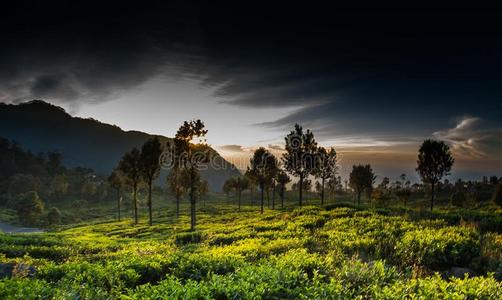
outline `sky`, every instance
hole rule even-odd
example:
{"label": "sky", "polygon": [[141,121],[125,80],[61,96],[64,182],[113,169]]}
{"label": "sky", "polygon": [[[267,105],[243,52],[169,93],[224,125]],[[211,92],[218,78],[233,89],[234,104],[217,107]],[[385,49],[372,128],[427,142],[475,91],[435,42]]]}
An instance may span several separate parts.
{"label": "sky", "polygon": [[237,1],[217,5],[212,1],[140,1],[101,2],[55,1],[50,2],[18,1],[0,12],[0,101],[12,104],[39,98],[63,107],[74,116],[89,117],[120,126],[124,129],[173,136],[182,121],[197,118],[204,120],[209,131],[208,142],[225,157],[244,168],[252,151],[262,145],[280,155],[285,136],[297,123],[314,131],[318,144],[338,150],[342,176],[346,176],[353,164],[371,163],[378,175],[395,178],[404,172],[414,179],[418,145],[426,138],[445,140],[451,147],[456,160],[452,176],[476,179],[483,175],[502,175],[502,71],[502,11],[492,7],[435,6],[431,7],[380,6],[377,2],[370,7],[326,6],[312,3],[295,6],[288,2],[262,5],[257,2],[244,3]]}

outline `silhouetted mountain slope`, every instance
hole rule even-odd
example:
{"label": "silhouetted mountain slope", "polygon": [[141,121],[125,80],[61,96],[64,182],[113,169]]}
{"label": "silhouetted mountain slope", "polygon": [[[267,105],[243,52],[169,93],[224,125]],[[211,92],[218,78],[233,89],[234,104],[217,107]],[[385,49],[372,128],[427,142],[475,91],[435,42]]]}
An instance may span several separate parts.
{"label": "silhouetted mountain slope", "polygon": [[[139,148],[152,135],[136,131],[124,131],[119,127],[103,123],[93,119],[85,119],[73,117],[67,113],[61,108],[39,100],[36,100],[16,105],[0,103],[0,136],[20,143],[25,148],[35,152],[57,151],[63,153],[63,163],[68,166],[81,166],[94,169],[97,173],[106,174],[110,173],[125,152],[135,147]],[[229,177],[237,175],[238,171],[234,169],[218,170],[210,168],[206,171],[202,171],[202,176],[209,182],[211,190],[220,191],[224,181]]]}

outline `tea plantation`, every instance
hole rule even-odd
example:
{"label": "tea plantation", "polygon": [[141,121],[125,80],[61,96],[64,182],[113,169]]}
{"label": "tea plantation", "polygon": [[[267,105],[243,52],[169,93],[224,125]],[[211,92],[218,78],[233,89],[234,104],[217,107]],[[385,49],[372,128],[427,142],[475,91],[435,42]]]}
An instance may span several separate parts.
{"label": "tea plantation", "polygon": [[[311,206],[283,211],[268,210],[262,215],[250,208],[238,213],[233,205],[203,210],[198,215],[198,231],[188,232],[189,217],[182,216],[178,219],[165,216],[149,227],[145,222],[133,227],[130,221],[106,221],[90,225],[71,227],[41,234],[0,235],[0,263],[14,265],[13,274],[0,280],[0,299],[502,299],[502,250],[501,217],[497,215],[441,214],[421,214],[416,212],[385,209],[365,209],[344,205],[334,205],[323,208]],[[471,274],[461,275],[463,270]]]}

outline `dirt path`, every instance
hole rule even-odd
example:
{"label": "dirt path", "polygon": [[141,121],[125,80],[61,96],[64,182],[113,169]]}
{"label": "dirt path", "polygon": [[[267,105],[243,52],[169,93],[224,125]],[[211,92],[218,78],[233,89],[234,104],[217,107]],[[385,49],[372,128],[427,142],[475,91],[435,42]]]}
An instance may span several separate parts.
{"label": "dirt path", "polygon": [[0,222],[0,232],[11,233],[39,233],[44,231],[43,229],[35,228],[31,228],[19,227]]}

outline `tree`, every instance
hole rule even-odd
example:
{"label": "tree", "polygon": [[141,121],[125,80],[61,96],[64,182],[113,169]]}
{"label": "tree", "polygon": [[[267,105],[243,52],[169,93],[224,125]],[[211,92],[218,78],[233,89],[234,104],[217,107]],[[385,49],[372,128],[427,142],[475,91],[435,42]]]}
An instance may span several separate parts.
{"label": "tree", "polygon": [[450,202],[451,200],[451,205],[462,208],[465,203],[467,199],[465,194],[462,190],[458,190],[452,194],[451,197]]}
{"label": "tree", "polygon": [[349,184],[352,189],[356,192],[357,197],[358,205],[360,205],[361,195],[363,191],[372,189],[373,184],[376,177],[370,165],[368,164],[366,165],[354,165],[349,177]]}
{"label": "tree", "polygon": [[152,191],[153,181],[159,176],[160,168],[160,159],[163,149],[163,148],[158,137],[154,137],[145,142],[142,147],[141,154],[141,169],[144,180],[148,186],[148,197],[149,219],[149,225],[151,226],[153,222],[152,217]]}
{"label": "tree", "polygon": [[209,185],[207,180],[201,180],[201,182],[199,186],[199,194],[202,201],[205,206],[205,198],[209,192]]}
{"label": "tree", "polygon": [[172,168],[166,178],[169,190],[174,195],[176,202],[176,217],[179,218],[180,204],[180,200],[184,193],[187,188],[187,178],[186,173],[183,169],[177,168]]}
{"label": "tree", "polygon": [[502,208],[502,183],[499,182],[497,185],[492,197],[492,199],[493,203]]}
{"label": "tree", "polygon": [[82,197],[89,201],[95,200],[94,199],[97,193],[97,187],[95,183],[92,179],[86,179],[81,188],[81,193]]}
{"label": "tree", "polygon": [[[183,125],[179,128],[174,139],[173,143],[169,145],[170,151],[173,158],[173,168],[179,168],[187,172],[187,183],[190,202],[191,228],[191,232],[195,230],[196,222],[196,198],[201,182],[200,176],[198,170],[203,163],[206,163],[210,160],[204,138],[207,133],[204,123],[200,120],[194,120],[190,121],[185,121]],[[194,145],[193,141],[195,138],[199,139],[198,143]]]}
{"label": "tree", "polygon": [[244,175],[247,179],[249,183],[249,187],[248,188],[250,192],[250,199],[252,204],[255,204],[254,193],[256,190],[258,184],[257,183],[255,179],[249,171],[250,170],[247,170]]}
{"label": "tree", "polygon": [[34,191],[31,191],[26,193],[18,195],[15,207],[20,221],[26,224],[31,225],[35,224],[38,221],[39,217],[43,212],[44,208],[44,204],[38,195],[38,193]]}
{"label": "tree", "polygon": [[42,184],[40,180],[32,175],[28,174],[16,174],[10,178],[8,185],[8,198],[11,200],[15,199],[19,194],[23,194],[32,191],[40,192],[42,189]]}
{"label": "tree", "polygon": [[108,181],[110,185],[114,190],[115,188],[117,199],[117,205],[118,221],[122,220],[121,219],[121,190],[124,185],[125,187],[126,181],[124,175],[120,169],[115,169],[108,178]]}
{"label": "tree", "polygon": [[284,206],[284,196],[286,188],[286,186],[291,180],[287,173],[283,171],[281,171],[277,174],[276,178],[278,189],[279,196],[281,200],[281,208],[285,207]]}
{"label": "tree", "polygon": [[230,198],[230,194],[234,188],[235,184],[234,182],[235,178],[231,177],[226,180],[223,185],[222,190],[226,195],[228,201],[229,196]]}
{"label": "tree", "polygon": [[410,198],[411,194],[410,181],[406,179],[406,175],[401,173],[400,177],[400,181],[397,181],[397,185],[394,192],[398,199],[402,202],[404,206],[406,206],[409,198]]}
{"label": "tree", "polygon": [[260,147],[255,151],[253,156],[250,161],[250,167],[248,167],[248,172],[255,180],[258,184],[260,188],[261,194],[261,212],[263,215],[264,207],[264,191],[266,186],[270,184],[277,173],[278,169],[278,162],[274,155],[264,148]]}
{"label": "tree", "polygon": [[119,163],[118,169],[124,174],[127,179],[127,181],[130,186],[132,190],[133,198],[133,203],[134,223],[137,224],[138,222],[138,210],[137,197],[138,187],[141,182],[142,178],[142,174],[141,153],[137,148],[133,148],[132,150],[124,155]]}
{"label": "tree", "polygon": [[47,155],[47,160],[48,158],[47,165],[47,169],[50,175],[54,175],[62,173],[64,169],[61,162],[62,162],[62,154],[58,152],[48,152]]}
{"label": "tree", "polygon": [[321,205],[324,205],[325,192],[325,180],[335,177],[337,172],[337,154],[334,148],[330,148],[330,150],[326,150],[324,147],[320,147],[317,149],[316,162],[314,173],[315,177],[321,179],[320,188],[321,201]]}
{"label": "tree", "polygon": [[417,164],[418,165],[416,169],[425,184],[430,184],[431,188],[430,209],[433,210],[436,184],[440,181],[442,177],[449,175],[454,161],[449,146],[441,141],[432,140],[428,139],[423,142],[419,149]]}
{"label": "tree", "polygon": [[286,152],[283,155],[282,160],[284,164],[284,167],[291,175],[299,177],[299,205],[302,205],[303,196],[302,192],[303,182],[305,178],[312,174],[315,168],[315,154],[317,146],[313,133],[309,130],[304,133],[302,128],[299,124],[295,124],[295,128],[285,138],[285,148]]}
{"label": "tree", "polygon": [[47,216],[47,220],[50,225],[57,225],[61,223],[61,213],[58,208],[54,207],[52,207],[49,212]]}
{"label": "tree", "polygon": [[237,194],[238,198],[238,210],[242,209],[241,208],[241,204],[242,192],[243,191],[249,188],[249,183],[250,185],[249,179],[245,176],[240,176],[232,178],[231,178],[229,182],[231,188],[235,190]]}

